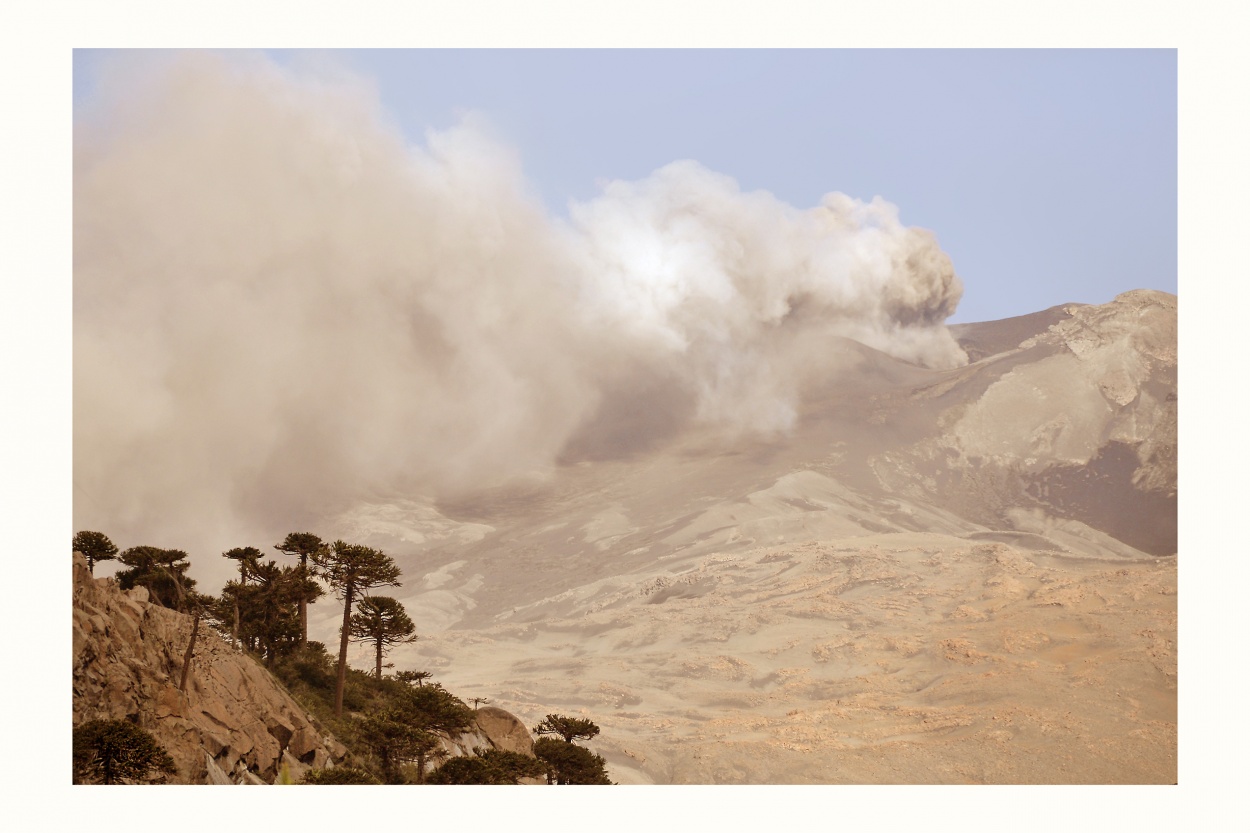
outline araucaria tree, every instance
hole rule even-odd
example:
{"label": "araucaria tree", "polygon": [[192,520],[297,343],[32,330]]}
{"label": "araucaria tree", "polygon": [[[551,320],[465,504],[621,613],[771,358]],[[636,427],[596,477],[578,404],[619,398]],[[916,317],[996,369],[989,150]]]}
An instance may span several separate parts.
{"label": "araucaria tree", "polygon": [[[288,534],[282,543],[275,545],[276,549],[288,555],[297,555],[299,559],[299,571],[303,577],[308,578],[308,561],[316,553],[326,548],[324,542],[317,536],[311,533],[303,532]],[[304,647],[307,643],[307,603],[317,598],[313,596],[299,599],[299,614],[301,631],[300,638],[300,648]]]}
{"label": "araucaria tree", "polygon": [[538,735],[544,735],[551,734],[560,736],[569,743],[578,738],[590,739],[599,734],[600,730],[598,726],[589,720],[558,715],[548,714],[544,720],[535,727],[534,732]]}
{"label": "araucaria tree", "polygon": [[544,737],[535,741],[533,748],[534,755],[544,764],[548,784],[565,785],[607,785],[612,784],[606,770],[606,762],[603,757],[575,744]]}
{"label": "araucaria tree", "polygon": [[188,595],[192,592],[196,582],[186,574],[189,567],[187,552],[175,549],[166,549],[150,546],[136,546],[123,551],[117,558],[130,569],[118,573],[116,577],[122,590],[129,590],[140,585],[147,589],[154,603],[185,612],[187,608]]}
{"label": "araucaria tree", "polygon": [[87,560],[90,571],[93,575],[95,564],[102,561],[115,559],[119,550],[104,533],[92,531],[80,531],[73,537],[73,551],[82,553]]}
{"label": "araucaria tree", "polygon": [[335,693],[334,717],[341,717],[346,676],[346,662],[352,609],[358,595],[374,587],[385,586],[399,586],[400,569],[389,556],[378,550],[361,545],[348,544],[340,540],[328,548],[313,554],[312,559],[320,575],[344,602],[344,607]]}
{"label": "araucaria tree", "polygon": [[381,679],[383,658],[386,649],[395,644],[409,643],[416,640],[415,626],[398,600],[385,596],[375,596],[362,599],[357,606],[357,612],[352,615],[350,621],[350,634],[353,641],[374,643],[376,651],[376,677]]}
{"label": "araucaria tree", "polygon": [[246,585],[248,579],[252,574],[262,554],[256,547],[237,547],[222,553],[223,557],[239,562],[240,583]]}
{"label": "araucaria tree", "polygon": [[94,783],[113,784],[124,780],[162,783],[166,775],[176,773],[172,759],[164,748],[147,732],[127,720],[92,720],[74,729],[72,738],[74,783]]}

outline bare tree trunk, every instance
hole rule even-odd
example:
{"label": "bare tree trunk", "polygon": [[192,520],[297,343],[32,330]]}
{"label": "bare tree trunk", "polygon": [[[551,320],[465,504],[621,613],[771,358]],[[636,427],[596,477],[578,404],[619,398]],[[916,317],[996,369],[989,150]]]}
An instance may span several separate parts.
{"label": "bare tree trunk", "polygon": [[179,686],[179,691],[185,692],[192,658],[198,634],[198,629],[200,618],[200,610],[197,608],[194,615],[193,624],[189,643],[185,653]]}
{"label": "bare tree trunk", "polygon": [[307,644],[307,600],[301,596],[299,603],[299,615],[301,626],[301,633],[299,646],[302,650]]}
{"label": "bare tree trunk", "polygon": [[[308,622],[307,617],[307,600],[303,593],[302,587],[299,602],[299,614],[301,629],[301,633],[299,646],[301,650],[306,647],[307,643]],[[300,563],[300,576],[301,580],[307,580],[307,554],[301,554]]]}
{"label": "bare tree trunk", "polygon": [[354,588],[350,583],[345,589],[345,600],[344,613],[341,632],[339,659],[337,671],[334,712],[335,719],[341,717],[342,711],[346,672],[346,662],[349,638],[350,616],[353,602]]}
{"label": "bare tree trunk", "polygon": [[382,675],[383,643],[381,638],[378,638],[376,646],[376,678],[380,680]]}

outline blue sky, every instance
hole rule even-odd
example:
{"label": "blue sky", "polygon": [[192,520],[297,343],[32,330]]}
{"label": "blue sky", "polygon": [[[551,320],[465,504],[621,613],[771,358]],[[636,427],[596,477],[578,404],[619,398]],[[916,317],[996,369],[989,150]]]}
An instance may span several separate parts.
{"label": "blue sky", "polygon": [[[1099,303],[1133,287],[1177,291],[1177,62],[1175,50],[429,50],[271,51],[281,63],[336,60],[374,81],[385,109],[412,142],[422,142],[427,128],[448,128],[467,110],[485,114],[500,137],[516,149],[533,188],[555,216],[565,213],[568,201],[594,197],[604,179],[639,179],[676,159],[692,159],[735,178],[744,190],[763,189],[798,207],[814,206],[825,192],[840,191],[865,200],[878,195],[899,206],[903,222],[933,230],[965,284],[965,296],[952,322],[985,320],[1032,312],[1067,301]],[[75,104],[89,99],[96,52],[75,51]]]}

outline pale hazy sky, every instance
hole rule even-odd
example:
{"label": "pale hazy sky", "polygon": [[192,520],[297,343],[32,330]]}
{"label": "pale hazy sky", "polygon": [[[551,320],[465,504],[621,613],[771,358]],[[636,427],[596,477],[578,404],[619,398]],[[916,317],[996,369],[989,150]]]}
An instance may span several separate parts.
{"label": "pale hazy sky", "polygon": [[[825,192],[840,191],[865,200],[878,195],[899,206],[902,222],[933,230],[966,286],[954,323],[1019,315],[1069,301],[1099,303],[1133,287],[1177,291],[1177,61],[1175,50],[436,50],[271,51],[282,63],[337,61],[375,81],[383,106],[413,144],[423,142],[426,128],[449,128],[465,110],[485,114],[499,137],[515,148],[532,186],[554,215],[564,214],[568,200],[592,198],[606,179],[638,180],[671,161],[688,158],[735,178],[744,190],[763,189],[800,208],[814,206]],[[96,52],[75,50],[75,105],[89,99]]]}

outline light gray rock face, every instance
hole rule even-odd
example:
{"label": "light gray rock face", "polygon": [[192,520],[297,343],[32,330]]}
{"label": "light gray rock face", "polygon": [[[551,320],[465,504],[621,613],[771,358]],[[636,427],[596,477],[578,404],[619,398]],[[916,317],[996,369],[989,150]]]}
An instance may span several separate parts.
{"label": "light gray rock face", "polygon": [[149,603],[143,588],[122,592],[112,578],[93,579],[83,558],[75,554],[73,571],[73,725],[93,719],[130,719],[152,734],[170,753],[177,768],[173,784],[241,784],[274,783],[284,762],[292,778],[298,780],[308,768],[322,767],[342,759],[346,751],[280,687],[267,671],[202,625],[199,631],[186,692],[178,691],[182,662],[192,628],[192,617]]}

